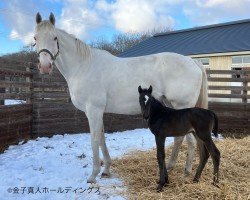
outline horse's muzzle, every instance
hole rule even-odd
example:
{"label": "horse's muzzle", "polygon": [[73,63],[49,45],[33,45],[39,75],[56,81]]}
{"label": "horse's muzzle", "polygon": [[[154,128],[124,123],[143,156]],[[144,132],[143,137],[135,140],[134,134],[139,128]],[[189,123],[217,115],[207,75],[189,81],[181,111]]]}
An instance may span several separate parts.
{"label": "horse's muzzle", "polygon": [[38,65],[38,68],[41,74],[51,74],[52,70],[52,65],[50,62],[48,66],[42,66],[40,62]]}

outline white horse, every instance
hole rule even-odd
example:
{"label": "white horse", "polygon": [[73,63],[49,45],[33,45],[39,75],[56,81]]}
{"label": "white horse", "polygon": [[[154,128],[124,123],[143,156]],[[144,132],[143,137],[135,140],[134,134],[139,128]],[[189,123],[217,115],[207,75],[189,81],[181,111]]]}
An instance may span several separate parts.
{"label": "white horse", "polygon": [[[38,67],[41,73],[51,73],[53,68],[53,64],[55,64],[66,80],[69,88],[71,98],[75,107],[85,112],[88,119],[91,135],[91,143],[93,154],[93,171],[87,182],[92,183],[96,182],[96,177],[100,171],[99,146],[103,154],[105,167],[102,176],[110,177],[110,169],[111,161],[105,141],[103,129],[103,114],[107,113],[128,114],[132,115],[141,113],[138,97],[137,87],[140,85],[147,88],[151,84],[154,88],[153,95],[163,103],[169,104],[178,109],[197,106],[207,108],[207,83],[206,74],[202,65],[188,57],[173,53],[161,53],[147,56],[127,58],[122,58],[116,57],[105,51],[91,48],[73,36],[59,29],[55,28],[55,18],[51,12],[49,20],[42,21],[39,12],[36,17],[37,25],[35,29],[34,38],[36,41],[36,49],[39,55],[39,63]],[[187,138],[188,146],[188,154],[185,169],[186,173],[190,173],[192,169],[192,163],[195,145],[195,139],[190,133]],[[168,170],[174,167],[180,146],[184,137],[175,138],[173,151],[168,166]]]}

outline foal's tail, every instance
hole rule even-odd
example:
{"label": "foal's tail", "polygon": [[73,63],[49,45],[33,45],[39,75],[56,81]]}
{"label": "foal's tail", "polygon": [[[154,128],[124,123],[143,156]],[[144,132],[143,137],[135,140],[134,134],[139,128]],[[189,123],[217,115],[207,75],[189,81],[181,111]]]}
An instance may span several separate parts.
{"label": "foal's tail", "polygon": [[218,119],[217,115],[213,112],[212,112],[214,119],[213,132],[214,135],[217,139],[218,135]]}

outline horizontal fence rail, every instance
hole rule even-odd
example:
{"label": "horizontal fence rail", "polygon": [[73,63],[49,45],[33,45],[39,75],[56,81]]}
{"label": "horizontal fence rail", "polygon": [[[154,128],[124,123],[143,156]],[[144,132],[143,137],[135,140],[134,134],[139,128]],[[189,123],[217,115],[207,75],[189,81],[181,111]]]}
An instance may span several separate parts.
{"label": "horizontal fence rail", "polygon": [[245,103],[249,102],[250,96],[250,84],[249,86],[250,80],[250,70],[207,70],[208,79],[209,83],[209,92],[208,96],[213,99],[210,101],[216,101],[216,97],[218,101],[232,102],[241,102]]}
{"label": "horizontal fence rail", "polygon": [[[16,143],[24,139],[34,138],[40,136],[51,136],[55,134],[89,132],[88,120],[82,111],[76,109],[71,102],[68,87],[64,78],[55,67],[53,71],[52,75],[41,75],[33,63],[14,62],[12,66],[11,62],[3,62],[0,58],[0,102],[6,101],[6,99],[14,99],[21,100],[22,104],[16,105],[0,105],[0,146],[2,149],[9,144]],[[237,130],[248,133],[250,129],[250,106],[249,102],[250,98],[250,70],[207,70],[207,74],[209,83],[208,89],[209,103],[209,109],[213,110],[219,117],[219,127],[221,131],[233,130]],[[141,115],[130,116],[125,115],[104,114],[104,120],[105,132],[111,132],[139,128],[146,127],[146,123],[142,119]]]}

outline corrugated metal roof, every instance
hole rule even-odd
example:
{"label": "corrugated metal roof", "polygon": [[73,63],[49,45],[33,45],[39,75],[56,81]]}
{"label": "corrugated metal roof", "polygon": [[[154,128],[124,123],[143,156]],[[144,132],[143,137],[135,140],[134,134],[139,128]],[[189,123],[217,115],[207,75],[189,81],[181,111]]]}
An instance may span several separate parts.
{"label": "corrugated metal roof", "polygon": [[156,34],[155,36],[151,37],[127,50],[121,53],[118,57],[133,57],[146,55],[163,52],[173,52],[185,55],[197,55],[201,54],[222,53],[229,52],[250,51],[250,19],[242,20],[231,22],[187,29],[160,34]]}

